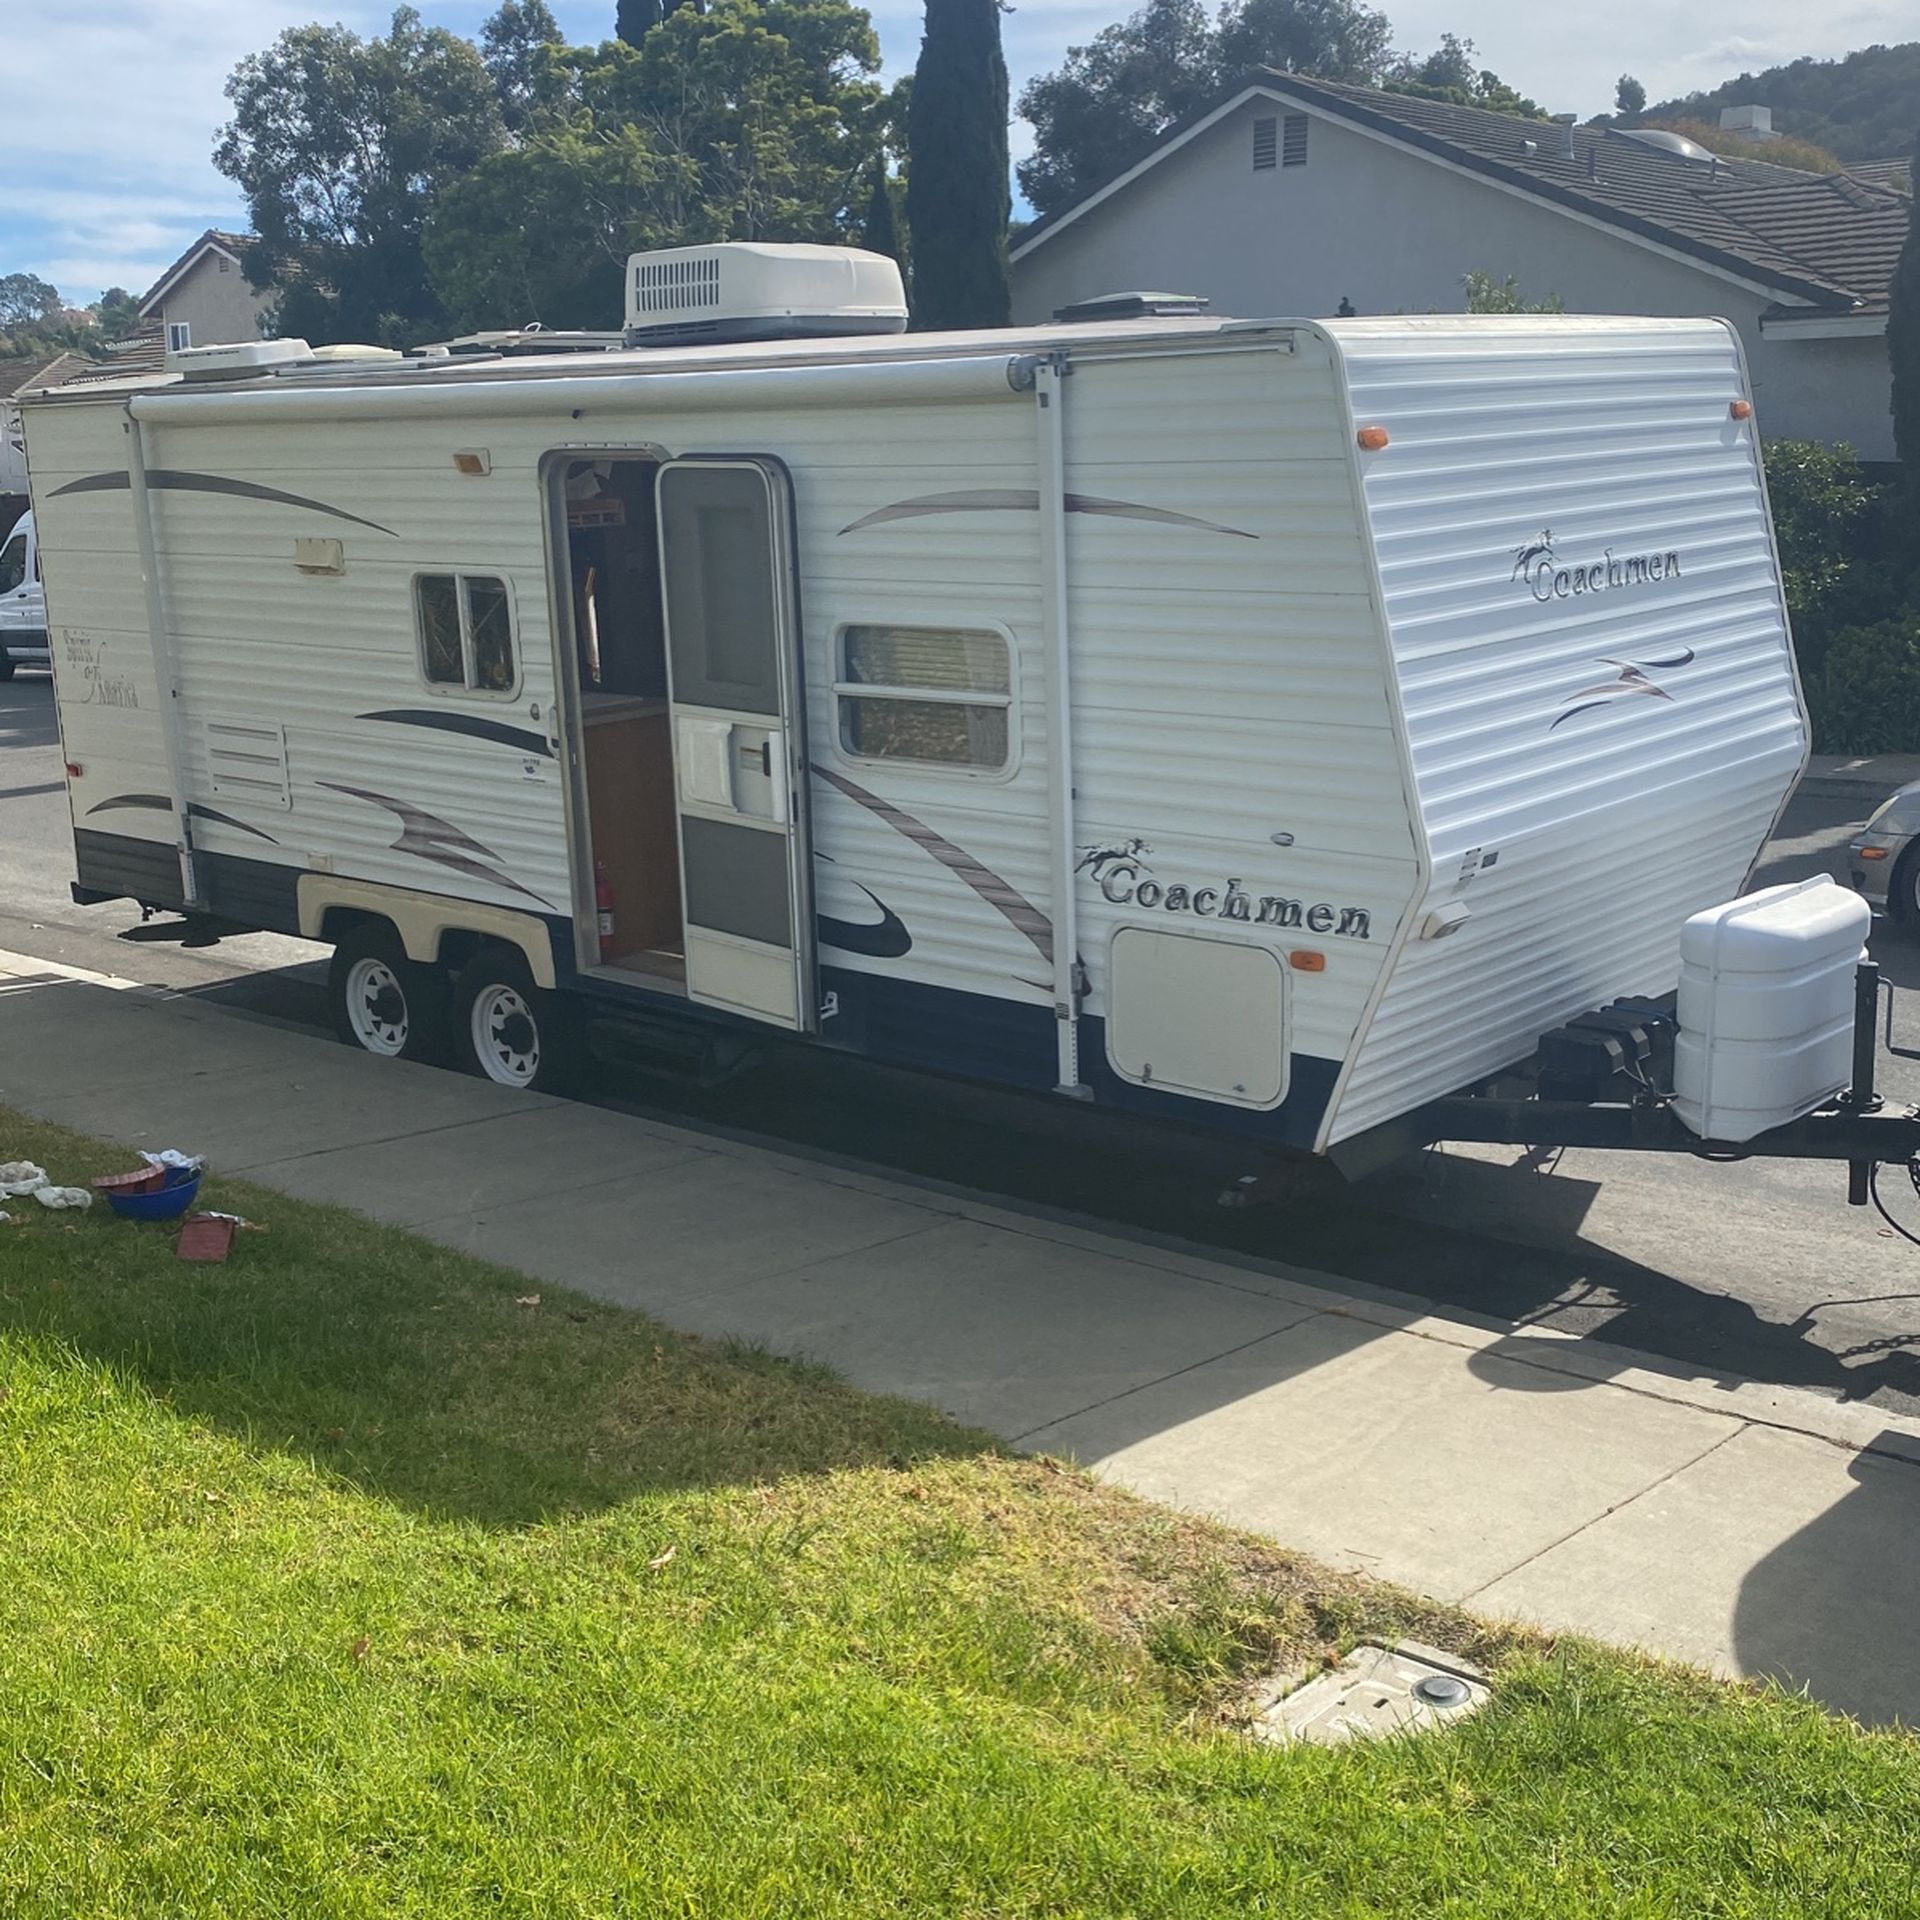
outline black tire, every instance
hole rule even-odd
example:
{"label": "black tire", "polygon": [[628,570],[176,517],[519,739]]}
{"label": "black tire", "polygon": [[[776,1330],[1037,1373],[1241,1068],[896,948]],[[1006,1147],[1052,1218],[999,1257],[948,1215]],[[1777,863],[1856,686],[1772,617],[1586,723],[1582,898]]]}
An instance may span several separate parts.
{"label": "black tire", "polygon": [[329,967],[328,997],[333,1026],[341,1040],[378,1056],[444,1065],[451,1050],[451,996],[446,976],[440,969],[409,960],[397,935],[382,925],[364,924],[351,929],[336,945]]}
{"label": "black tire", "polygon": [[11,681],[14,677],[16,669],[14,660],[0,647],[0,683]]}
{"label": "black tire", "polygon": [[1895,925],[1907,931],[1920,930],[1920,839],[1915,839],[1901,856],[1889,881],[1887,896],[1887,917]]}
{"label": "black tire", "polygon": [[513,948],[494,944],[483,949],[456,974],[453,991],[455,1057],[462,1069],[505,1086],[550,1093],[570,1092],[580,1081],[586,1057],[580,1021],[564,997],[537,987],[522,955]]}

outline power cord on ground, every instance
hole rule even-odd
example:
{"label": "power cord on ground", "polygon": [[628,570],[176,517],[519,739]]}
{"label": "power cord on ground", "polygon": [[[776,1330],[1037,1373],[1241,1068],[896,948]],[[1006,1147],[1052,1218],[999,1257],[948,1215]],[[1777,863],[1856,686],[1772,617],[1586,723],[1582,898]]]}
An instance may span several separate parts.
{"label": "power cord on ground", "polygon": [[[1920,1246],[1920,1236],[1899,1223],[1890,1212],[1878,1192],[1877,1180],[1880,1166],[1876,1163],[1869,1167],[1868,1180],[1869,1195],[1876,1209],[1891,1229],[1913,1244]],[[1920,1156],[1916,1156],[1907,1163],[1906,1171],[1916,1194],[1920,1196]]]}

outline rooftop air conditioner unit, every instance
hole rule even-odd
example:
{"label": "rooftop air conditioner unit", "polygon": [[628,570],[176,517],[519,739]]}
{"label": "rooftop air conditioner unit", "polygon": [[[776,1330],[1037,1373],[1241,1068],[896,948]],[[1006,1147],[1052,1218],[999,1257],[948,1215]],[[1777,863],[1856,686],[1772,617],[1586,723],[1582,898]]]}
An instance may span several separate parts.
{"label": "rooftop air conditioner unit", "polygon": [[626,341],[631,346],[899,333],[906,328],[907,310],[898,265],[889,257],[857,249],[818,245],[732,242],[631,255],[627,270]]}
{"label": "rooftop air conditioner unit", "polygon": [[304,339],[280,338],[169,350],[166,359],[167,368],[189,380],[243,377],[271,372],[312,359],[312,350]]}

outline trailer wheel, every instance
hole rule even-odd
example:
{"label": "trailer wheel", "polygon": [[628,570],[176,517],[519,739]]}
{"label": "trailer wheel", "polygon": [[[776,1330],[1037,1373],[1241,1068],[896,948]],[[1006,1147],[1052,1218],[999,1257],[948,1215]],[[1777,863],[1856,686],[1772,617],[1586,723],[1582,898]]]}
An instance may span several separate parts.
{"label": "trailer wheel", "polygon": [[334,1027],[341,1039],[375,1055],[436,1063],[444,1061],[448,1051],[450,1003],[447,982],[440,970],[408,960],[397,936],[383,926],[363,925],[351,928],[336,945],[329,969],[329,998]]}
{"label": "trailer wheel", "polygon": [[15,664],[10,655],[5,651],[4,647],[0,647],[0,684],[13,680],[15,672]]}
{"label": "trailer wheel", "polygon": [[576,1083],[584,1056],[578,1023],[560,995],[537,988],[520,954],[504,946],[488,946],[475,956],[455,977],[454,996],[457,1057],[465,1068],[504,1086],[546,1092],[566,1091]]}
{"label": "trailer wheel", "polygon": [[1896,926],[1908,931],[1920,928],[1920,839],[1910,844],[1897,863],[1887,887],[1887,918]]}

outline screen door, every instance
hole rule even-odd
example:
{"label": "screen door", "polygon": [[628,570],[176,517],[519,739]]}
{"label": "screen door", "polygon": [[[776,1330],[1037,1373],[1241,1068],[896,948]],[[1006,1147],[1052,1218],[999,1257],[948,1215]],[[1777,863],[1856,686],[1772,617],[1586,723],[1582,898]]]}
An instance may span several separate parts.
{"label": "screen door", "polygon": [[657,494],[689,998],[794,1029],[814,1026],[812,930],[799,640],[787,476],[774,464],[749,458],[701,458],[672,461],[660,470]]}

